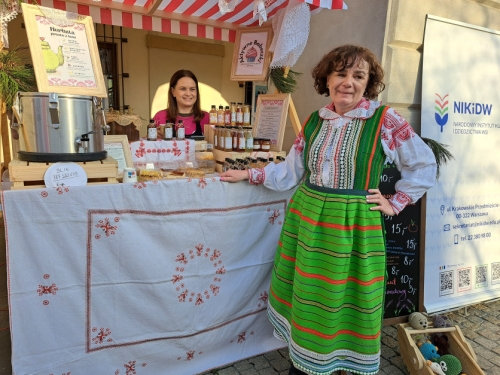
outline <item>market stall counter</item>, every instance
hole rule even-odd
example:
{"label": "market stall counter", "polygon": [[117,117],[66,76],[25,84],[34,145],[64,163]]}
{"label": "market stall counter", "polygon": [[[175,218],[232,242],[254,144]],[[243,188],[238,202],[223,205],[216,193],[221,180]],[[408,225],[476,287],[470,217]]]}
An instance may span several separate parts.
{"label": "market stall counter", "polygon": [[2,192],[6,240],[13,372],[19,374],[77,373],[98,374],[163,374],[191,375],[282,347],[284,343],[275,339],[266,312],[271,269],[285,211],[292,192],[273,192],[261,186],[222,183],[217,177],[73,187],[58,190],[50,188]]}

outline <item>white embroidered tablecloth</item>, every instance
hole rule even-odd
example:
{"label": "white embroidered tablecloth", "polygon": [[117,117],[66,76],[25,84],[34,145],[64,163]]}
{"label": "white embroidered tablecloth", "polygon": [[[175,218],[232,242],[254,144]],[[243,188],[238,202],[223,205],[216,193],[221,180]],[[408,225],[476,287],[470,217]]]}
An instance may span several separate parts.
{"label": "white embroidered tablecloth", "polygon": [[229,184],[213,178],[27,190],[2,192],[6,236],[10,318],[12,343],[12,365],[14,374],[191,375],[285,346],[274,337],[266,312],[271,268],[286,206],[292,192],[275,192],[245,183]]}
{"label": "white embroidered tablecloth", "polygon": [[130,143],[133,164],[138,168],[145,167],[147,163],[153,163],[156,168],[175,168],[183,166],[182,163],[195,161],[195,141],[190,139],[183,140],[176,140],[168,141],[164,140],[152,141],[142,140]]}

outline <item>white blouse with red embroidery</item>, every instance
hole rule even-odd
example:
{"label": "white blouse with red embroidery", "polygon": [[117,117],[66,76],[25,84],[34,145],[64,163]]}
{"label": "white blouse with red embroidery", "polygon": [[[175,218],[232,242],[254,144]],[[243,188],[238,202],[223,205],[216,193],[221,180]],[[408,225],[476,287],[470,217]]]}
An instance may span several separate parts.
{"label": "white blouse with red embroidery", "polygon": [[[388,162],[393,162],[401,173],[401,178],[395,185],[396,193],[390,198],[389,202],[397,214],[407,205],[415,202],[430,188],[434,185],[436,178],[436,160],[432,151],[413,130],[406,120],[390,107],[385,114],[381,130],[381,136],[382,146]],[[363,98],[354,109],[341,116],[334,111],[333,103],[324,107],[319,110],[319,115],[323,120],[322,128],[316,139],[324,139],[329,147],[322,147],[320,155],[315,155],[315,165],[321,165],[323,170],[317,171],[312,167],[307,168],[311,173],[310,182],[316,185],[333,188],[352,189],[352,186],[339,186],[338,179],[333,178],[338,172],[330,157],[341,145],[335,141],[340,139],[335,135],[337,130],[349,125],[354,120],[362,120],[371,118],[381,103],[376,101],[370,101]],[[263,184],[269,189],[282,191],[289,190],[298,184],[304,176],[305,172],[303,152],[305,140],[301,131],[284,162],[277,164],[271,163],[264,168],[254,169],[249,170],[249,181],[253,184]]]}

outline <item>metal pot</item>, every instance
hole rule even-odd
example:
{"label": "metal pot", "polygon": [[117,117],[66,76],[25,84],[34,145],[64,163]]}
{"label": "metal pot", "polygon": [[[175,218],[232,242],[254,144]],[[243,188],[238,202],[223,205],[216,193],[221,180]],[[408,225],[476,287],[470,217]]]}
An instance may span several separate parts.
{"label": "metal pot", "polygon": [[[18,92],[13,108],[17,123],[13,123],[12,128],[17,130],[19,134],[19,156],[20,160],[39,161],[79,161],[100,160],[106,158],[107,153],[104,149],[104,132],[106,127],[103,112],[100,108],[100,99],[88,96],[65,94],[33,92]],[[30,156],[27,160],[26,155]]]}

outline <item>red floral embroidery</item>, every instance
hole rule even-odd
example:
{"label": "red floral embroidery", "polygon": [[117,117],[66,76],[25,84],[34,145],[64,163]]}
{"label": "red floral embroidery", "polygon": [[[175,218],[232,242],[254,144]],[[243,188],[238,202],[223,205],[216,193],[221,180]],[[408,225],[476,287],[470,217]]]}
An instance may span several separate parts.
{"label": "red floral embroidery", "polygon": [[42,191],[41,194],[42,197],[44,198],[48,196],[48,192],[46,191]]}
{"label": "red floral embroidery", "polygon": [[262,168],[251,168],[253,169],[249,169],[249,183],[254,185],[258,185],[263,183],[265,179],[265,170]]}
{"label": "red floral embroidery", "polygon": [[[177,266],[174,270],[178,273],[173,274],[171,280],[173,284],[177,284],[176,291],[181,293],[178,296],[178,302],[194,302],[195,305],[199,305],[203,304],[205,299],[210,299],[211,295],[216,296],[220,291],[220,287],[216,283],[221,283],[221,277],[214,277],[214,283],[210,284],[209,287],[202,292],[192,291],[185,287],[185,282],[183,283],[184,278],[182,274],[185,270],[185,268]],[[208,258],[211,262],[215,262],[213,267],[221,267],[214,272],[221,275],[226,273],[224,266],[221,259],[222,254],[220,250],[216,249],[212,250],[208,247],[204,250],[204,244],[199,244],[195,246],[195,250],[189,249],[188,256],[183,252],[177,255],[175,261],[185,265],[189,263],[188,258],[193,259],[198,256],[199,259]]]}
{"label": "red floral embroidery", "polygon": [[53,285],[48,286],[44,286],[40,284],[39,285],[37,291],[39,296],[41,296],[44,294],[49,294],[56,295],[56,293],[58,289],[55,283],[51,284]]}
{"label": "red floral embroidery", "polygon": [[280,215],[279,211],[278,209],[274,209],[272,214],[270,218],[269,216],[269,221],[273,226],[275,221]]}
{"label": "red floral embroidery", "polygon": [[205,178],[200,178],[198,183],[198,187],[202,188],[202,189],[207,186],[207,183]]}
{"label": "red floral embroidery", "polygon": [[240,343],[244,342],[246,339],[246,331],[244,331],[238,335],[238,339],[237,342]]}
{"label": "red floral embroidery", "polygon": [[117,228],[117,226],[112,226],[108,218],[103,219],[105,220],[99,220],[98,224],[95,225],[96,228],[101,228],[105,233],[108,238],[110,235],[114,235]]}
{"label": "red floral embroidery", "polygon": [[305,142],[304,138],[303,131],[301,130],[295,140],[293,144],[293,147],[300,153],[303,151]]}
{"label": "red floral embroidery", "polygon": [[69,187],[62,186],[58,186],[56,189],[57,193],[60,195],[64,193],[65,192],[69,192]]}
{"label": "red floral embroidery", "polygon": [[145,188],[146,188],[146,183],[142,182],[136,182],[138,183],[134,183],[134,188],[140,189]]}
{"label": "red floral embroidery", "polygon": [[412,128],[398,113],[394,111],[394,115],[388,111],[384,119],[384,125],[385,125],[382,129],[382,138],[387,144],[391,150],[399,147],[405,142],[412,138],[415,134]]}
{"label": "red floral embroidery", "polygon": [[[265,290],[263,293],[260,293],[260,297],[259,297],[258,301],[262,301],[263,304],[267,304],[268,300],[268,294]],[[258,302],[258,307],[261,307],[261,302]]]}
{"label": "red floral embroidery", "polygon": [[194,358],[195,351],[191,350],[187,352],[186,353],[187,357],[186,360],[189,361]]}
{"label": "red floral embroidery", "polygon": [[105,329],[103,328],[98,329],[97,327],[93,327],[91,332],[98,332],[97,335],[91,340],[96,344],[101,344],[105,341],[110,342],[113,340],[110,338],[105,338],[111,335],[111,330],[108,328]]}
{"label": "red floral embroidery", "polygon": [[138,149],[137,150],[136,149],[135,156],[139,158],[144,157],[145,153],[146,153],[145,149],[144,145],[145,147],[144,141],[140,141],[140,144]]}
{"label": "red floral embroidery", "polygon": [[128,364],[124,364],[125,369],[126,373],[126,375],[134,375],[136,374],[136,370],[135,366],[136,362],[135,360],[133,361],[129,361]]}

